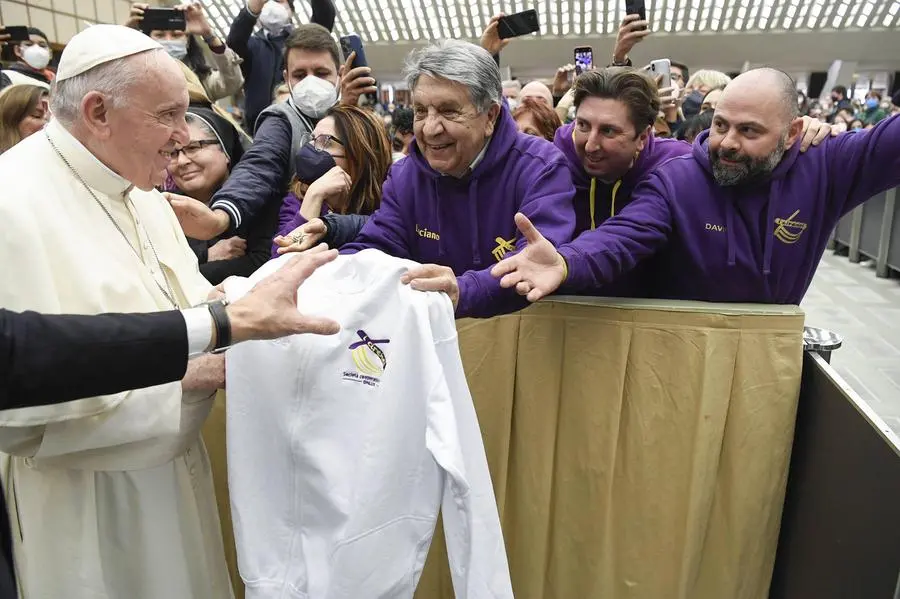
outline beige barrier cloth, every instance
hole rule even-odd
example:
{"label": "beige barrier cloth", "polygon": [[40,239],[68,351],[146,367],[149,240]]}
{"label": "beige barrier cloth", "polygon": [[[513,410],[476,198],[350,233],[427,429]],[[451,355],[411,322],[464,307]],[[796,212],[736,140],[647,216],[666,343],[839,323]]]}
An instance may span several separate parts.
{"label": "beige barrier cloth", "polygon": [[227,458],[225,425],[226,421],[226,393],[220,390],[216,396],[215,402],[202,431],[203,439],[207,449],[211,466],[218,510],[222,533],[226,561],[234,593],[234,599],[244,599],[245,589],[237,568],[237,557],[231,516],[230,499],[227,478]]}
{"label": "beige barrier cloth", "polygon": [[[516,599],[766,599],[773,567],[800,384],[803,316],[799,308],[600,299],[542,302],[517,315],[459,322],[461,352],[481,426],[501,516]],[[416,599],[453,598],[442,535],[437,533]]]}

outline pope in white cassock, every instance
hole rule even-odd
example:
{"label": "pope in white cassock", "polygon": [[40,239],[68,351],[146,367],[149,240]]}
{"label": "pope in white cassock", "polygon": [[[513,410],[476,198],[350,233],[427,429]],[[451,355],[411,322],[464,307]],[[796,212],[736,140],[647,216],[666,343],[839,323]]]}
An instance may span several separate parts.
{"label": "pope in white cassock", "polygon": [[[190,141],[185,119],[188,100],[185,79],[177,63],[152,39],[132,29],[99,24],[75,36],[63,52],[51,100],[54,119],[47,127],[0,156],[0,222],[4,223],[0,244],[0,307],[54,313],[150,312],[194,305],[205,301],[211,286],[199,274],[196,260],[169,205],[153,187],[162,182],[171,149]],[[191,362],[183,382],[51,406],[13,410],[0,414],[0,450],[13,530],[16,565],[23,596],[28,599],[206,599],[231,597],[208,460],[198,434],[213,402],[213,392],[224,380],[224,356],[208,356]]]}

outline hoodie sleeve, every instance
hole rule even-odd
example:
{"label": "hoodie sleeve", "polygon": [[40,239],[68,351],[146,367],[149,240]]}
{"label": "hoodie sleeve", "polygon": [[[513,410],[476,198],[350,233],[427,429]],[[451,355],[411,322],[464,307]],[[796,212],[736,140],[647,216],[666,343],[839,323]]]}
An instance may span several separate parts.
{"label": "hoodie sleeve", "polygon": [[837,217],[841,217],[875,195],[887,189],[900,185],[900,116],[893,116],[880,122],[872,129],[856,132],[846,132],[828,141],[827,170],[831,188],[830,201]]}
{"label": "hoodie sleeve", "polygon": [[246,221],[250,221],[267,203],[277,201],[284,197],[284,186],[285,176],[290,170],[290,158],[292,134],[291,126],[286,117],[272,115],[262,121],[256,133],[253,144],[242,157],[222,187],[213,197],[210,208],[225,211],[229,216],[232,225],[222,236],[229,236]]}
{"label": "hoodie sleeve", "polygon": [[408,233],[413,227],[408,223],[404,223],[405,216],[393,190],[392,168],[383,187],[381,204],[376,212],[370,216],[354,241],[343,246],[340,251],[343,254],[352,254],[370,248],[378,249],[391,256],[399,258],[409,259],[411,255]]}
{"label": "hoodie sleeve", "polygon": [[[561,158],[550,162],[532,179],[526,184],[519,210],[528,217],[539,231],[556,246],[570,241],[573,237],[575,217],[572,202],[575,191],[568,168]],[[466,272],[457,278],[459,289],[459,300],[456,313],[458,318],[471,317],[487,318],[521,309],[528,305],[528,301],[513,290],[500,288],[499,280],[490,275],[491,266],[483,270]],[[517,251],[523,249],[527,243],[522,235],[517,233],[516,242]]]}
{"label": "hoodie sleeve", "polygon": [[441,375],[427,398],[426,446],[445,475],[441,510],[454,592],[459,599],[513,599],[506,552],[494,492],[476,412],[468,387],[460,356],[451,306],[445,295],[433,293],[430,303],[432,330]]}
{"label": "hoodie sleeve", "polygon": [[262,211],[254,220],[249,230],[240,232],[247,242],[247,249],[245,255],[232,259],[214,261],[199,265],[201,273],[212,285],[217,285],[230,276],[237,276],[248,277],[272,257],[271,252],[272,241],[277,225],[278,214],[281,207],[281,201],[274,201],[264,206]]}
{"label": "hoodie sleeve", "polygon": [[615,281],[619,276],[635,267],[640,261],[652,255],[665,245],[672,230],[672,213],[666,198],[670,194],[659,176],[653,173],[647,181],[636,188],[631,202],[617,215],[607,220],[596,229],[585,231],[573,241],[560,247],[559,252],[568,264],[568,277],[561,290],[575,293],[597,288]]}

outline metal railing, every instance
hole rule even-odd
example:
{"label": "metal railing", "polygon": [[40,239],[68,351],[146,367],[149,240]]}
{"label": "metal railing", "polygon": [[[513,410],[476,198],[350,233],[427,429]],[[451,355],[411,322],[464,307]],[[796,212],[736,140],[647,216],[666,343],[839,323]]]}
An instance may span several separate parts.
{"label": "metal railing", "polygon": [[843,217],[834,231],[829,248],[838,251],[847,249],[850,262],[858,263],[865,258],[874,260],[876,264],[876,277],[890,277],[891,271],[900,274],[900,205],[896,201],[897,187],[875,196]]}

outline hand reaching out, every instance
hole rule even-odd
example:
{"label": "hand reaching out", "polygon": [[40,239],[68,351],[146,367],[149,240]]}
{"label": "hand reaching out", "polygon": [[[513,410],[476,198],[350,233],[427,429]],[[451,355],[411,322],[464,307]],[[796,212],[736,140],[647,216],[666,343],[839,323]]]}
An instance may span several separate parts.
{"label": "hand reaching out", "polygon": [[518,294],[526,297],[530,302],[534,302],[556,291],[564,281],[567,275],[567,268],[564,260],[550,241],[544,238],[524,214],[518,212],[515,216],[516,225],[527,241],[526,247],[518,253],[501,261],[491,271],[492,276],[499,278],[501,286],[505,288],[515,287]]}

